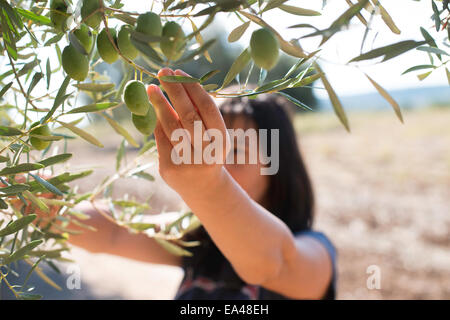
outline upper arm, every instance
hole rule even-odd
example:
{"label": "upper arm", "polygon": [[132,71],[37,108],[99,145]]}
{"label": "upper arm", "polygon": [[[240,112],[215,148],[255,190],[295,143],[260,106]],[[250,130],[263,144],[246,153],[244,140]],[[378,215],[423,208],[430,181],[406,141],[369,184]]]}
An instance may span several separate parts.
{"label": "upper arm", "polygon": [[283,264],[278,275],[261,285],[267,289],[293,299],[319,299],[323,298],[332,280],[333,274],[333,258],[323,242],[310,235],[305,234],[293,237],[293,241],[287,247],[288,254],[286,254]]}

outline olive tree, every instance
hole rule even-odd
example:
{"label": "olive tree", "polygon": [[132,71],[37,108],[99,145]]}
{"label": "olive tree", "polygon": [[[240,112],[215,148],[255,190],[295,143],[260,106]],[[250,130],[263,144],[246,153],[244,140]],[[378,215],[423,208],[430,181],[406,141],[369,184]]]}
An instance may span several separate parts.
{"label": "olive tree", "polygon": [[[311,86],[319,80],[327,92],[337,117],[348,131],[350,127],[343,107],[327,76],[320,67],[321,47],[337,33],[344,32],[351,21],[365,25],[364,42],[371,29],[372,18],[379,14],[392,33],[400,33],[394,20],[378,0],[346,0],[349,9],[335,15],[335,19],[325,30],[302,22],[302,16],[319,16],[321,12],[288,4],[282,0],[184,0],[152,1],[149,12],[129,12],[124,10],[125,0],[0,0],[0,49],[1,55],[0,100],[0,280],[20,299],[39,298],[28,283],[12,284],[8,275],[14,272],[15,261],[24,261],[32,266],[30,273],[35,272],[48,282],[53,283],[39,268],[40,263],[64,260],[62,253],[69,249],[66,242],[73,231],[66,227],[71,223],[90,228],[83,220],[89,218],[73,208],[82,201],[89,200],[95,207],[95,200],[102,196],[109,201],[112,213],[100,212],[107,219],[134,232],[142,232],[155,239],[165,248],[176,255],[190,255],[189,246],[198,244],[181,241],[182,236],[201,224],[192,212],[180,212],[180,217],[168,225],[145,224],[139,218],[148,207],[147,203],[140,203],[126,199],[113,199],[107,192],[117,180],[131,178],[154,180],[147,171],[149,164],[142,161],[142,156],[157,152],[152,135],[157,117],[146,93],[145,84],[155,80],[157,69],[203,58],[210,62],[211,69],[200,77],[165,76],[164,81],[181,82],[199,82],[213,97],[255,97],[263,92],[281,95],[301,108],[310,109],[307,105],[282,90]],[[102,141],[79,124],[85,116],[94,113],[103,118],[123,140],[117,147],[116,174],[107,177],[89,193],[80,193],[70,182],[89,176],[93,170],[74,172],[64,165],[73,155],[67,152],[67,145],[78,136],[99,148],[103,147]],[[423,70],[418,79],[424,79],[437,68],[444,68],[450,81],[448,68],[450,21],[449,1],[433,0],[426,15],[431,15],[434,26],[441,36],[438,40],[431,37],[426,27],[420,28],[424,39],[401,41],[363,53],[348,62],[353,64],[363,60],[378,59],[384,62],[411,50],[420,50],[428,53],[431,62],[411,67],[407,72]],[[218,58],[210,55],[208,50],[214,46],[216,39],[204,39],[202,33],[220,15],[235,15],[240,22],[228,36],[228,42],[237,42],[253,23],[257,27],[245,49],[237,55],[229,70],[216,70],[214,62]],[[302,37],[287,40],[277,25],[265,20],[265,12],[277,9],[279,15],[297,15],[299,23],[289,28],[297,28]],[[122,82],[117,86],[108,77],[95,71],[100,62],[109,64],[122,60],[126,72]],[[281,53],[295,58],[295,62],[285,75],[276,80],[266,81],[267,74],[277,65]],[[123,108],[131,113],[132,122],[143,138],[139,143],[114,116],[113,110]],[[398,118],[402,120],[401,109],[384,88],[367,75],[368,80],[393,107]],[[319,37],[323,40],[315,50],[307,51],[301,47],[302,38]],[[133,162],[123,163],[126,145],[139,149]],[[257,87],[251,89],[246,85],[251,74],[257,74]],[[81,107],[78,103],[81,92],[91,98],[91,102]],[[225,72],[222,83],[211,83],[210,79],[219,72]],[[240,90],[233,92],[225,90],[233,82],[238,82]]]}

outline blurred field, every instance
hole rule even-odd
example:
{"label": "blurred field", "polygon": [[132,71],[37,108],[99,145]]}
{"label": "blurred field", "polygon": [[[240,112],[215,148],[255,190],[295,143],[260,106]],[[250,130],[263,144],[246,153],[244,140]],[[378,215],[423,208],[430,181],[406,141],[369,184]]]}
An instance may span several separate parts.
{"label": "blurred field", "polygon": [[[428,109],[404,113],[405,124],[401,124],[392,111],[369,113],[349,113],[352,134],[347,134],[333,114],[301,114],[296,117],[295,124],[298,130],[300,144],[315,187],[317,205],[315,228],[325,232],[334,242],[338,250],[338,299],[450,299],[450,108]],[[81,268],[84,291],[88,289],[90,298],[161,299],[172,299],[182,276],[182,271],[177,268],[140,263],[102,254],[95,255],[74,247],[72,255]],[[115,148],[119,140],[110,128],[90,128],[105,145],[105,149],[100,150],[82,141],[76,143],[68,150],[77,154],[71,162],[71,170],[84,168],[92,164],[98,165],[99,169],[96,174],[84,180],[80,186],[82,190],[87,191],[115,169]],[[176,210],[180,208],[180,200],[158,177],[155,183],[124,181],[114,187],[114,195],[119,196],[126,192],[144,200],[151,193],[152,212]],[[378,265],[381,270],[381,290],[368,290],[366,286],[367,275],[366,270],[369,265]]]}
{"label": "blurred field", "polygon": [[[298,118],[296,124],[299,129],[302,149],[308,163],[315,186],[318,204],[316,228],[323,229],[334,240],[339,252],[339,287],[338,298],[343,299],[410,299],[450,299],[450,113],[450,109],[439,108],[406,113],[404,126],[399,122],[391,112],[381,113],[349,114],[352,131],[351,135],[345,133],[331,116],[316,115]],[[367,290],[366,285],[367,275],[366,270],[369,265],[378,265],[381,269],[381,290]]]}

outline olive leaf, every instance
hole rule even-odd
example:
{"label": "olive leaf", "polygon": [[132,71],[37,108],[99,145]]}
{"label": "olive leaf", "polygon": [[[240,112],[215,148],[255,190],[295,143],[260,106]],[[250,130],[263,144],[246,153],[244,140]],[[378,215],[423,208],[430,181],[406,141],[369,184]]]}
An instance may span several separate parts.
{"label": "olive leaf", "polygon": [[335,34],[341,30],[344,26],[348,25],[351,19],[355,16],[365,7],[369,0],[358,0],[358,2],[353,5],[348,9],[341,15],[326,29],[318,31],[312,33],[302,37],[303,38],[313,37],[315,36],[322,35],[322,40],[320,44],[321,46],[327,41]]}
{"label": "olive leaf", "polygon": [[14,136],[21,135],[22,133],[22,131],[16,128],[3,126],[0,126],[0,136]]}
{"label": "olive leaf", "polygon": [[375,6],[376,5],[379,8],[382,18],[385,23],[390,29],[392,32],[396,34],[400,34],[401,32],[400,30],[396,25],[392,18],[386,10],[381,4],[379,1],[380,0],[371,0]]}
{"label": "olive leaf", "polygon": [[428,69],[433,68],[431,69],[437,68],[433,65],[419,65],[409,68],[402,73],[402,75],[407,74],[407,73],[419,70]]}
{"label": "olive leaf", "polygon": [[88,53],[85,48],[80,42],[73,32],[69,32],[68,36],[70,44],[80,53],[84,55],[87,55]]}
{"label": "olive leaf", "polygon": [[[190,20],[194,35],[196,39],[201,48],[202,47],[204,46],[204,41],[202,36],[200,32],[192,19],[189,19],[189,22]],[[208,62],[212,63],[213,62],[210,55],[206,49],[202,50],[203,54]]]}
{"label": "olive leaf", "polygon": [[286,93],[279,91],[281,92],[277,92],[277,94],[281,95],[296,105],[306,110],[313,111],[312,109],[302,102]]}
{"label": "olive leaf", "polygon": [[17,232],[23,229],[36,219],[36,214],[31,214],[26,216],[25,216],[18,219],[10,223],[5,227],[2,229],[0,229],[0,237],[3,237]]}
{"label": "olive leaf", "polygon": [[215,43],[216,39],[211,39],[206,42],[201,46],[197,49],[187,54],[181,59],[176,62],[180,64],[181,64],[189,61],[193,59],[194,59],[202,54],[203,54]]}
{"label": "olive leaf", "polygon": [[379,48],[373,50],[356,57],[350,60],[349,63],[354,62],[372,59],[374,59],[379,57],[383,57],[382,63],[396,57],[421,45],[427,43],[424,41],[420,41],[420,42],[412,40],[406,40],[400,42]]}
{"label": "olive leaf", "polygon": [[149,223],[140,223],[134,222],[136,223],[128,223],[127,226],[135,230],[142,231],[149,230],[147,229],[155,228],[156,226],[155,224]]}
{"label": "olive leaf", "polygon": [[316,62],[314,66],[319,73],[324,86],[328,94],[334,110],[339,119],[344,126],[348,132],[350,132],[350,128],[348,120],[345,112],[343,108],[342,104],[333,88],[328,80],[328,79],[320,67]]}
{"label": "olive leaf", "polygon": [[61,191],[49,182],[37,175],[31,174],[32,173],[28,174],[31,176],[40,184],[46,189],[51,192],[57,195],[62,196],[64,195]]}
{"label": "olive leaf", "polygon": [[133,174],[133,176],[134,176],[145,179],[145,180],[152,181],[152,182],[155,181],[155,177],[150,174],[146,172],[142,171],[143,172],[138,172]]}
{"label": "olive leaf", "polygon": [[66,95],[66,91],[70,81],[71,80],[69,76],[66,76],[66,77],[61,86],[55,98],[54,103],[52,108],[43,119],[40,120],[41,124],[45,123],[45,122],[51,118],[56,111],[57,109],[64,101],[68,96]]}
{"label": "olive leaf", "polygon": [[82,83],[78,84],[73,84],[73,86],[83,91],[97,92],[101,92],[109,90],[115,88],[115,84],[113,83]]}
{"label": "olive leaf", "polygon": [[369,76],[366,73],[366,76],[379,93],[384,98],[390,103],[394,110],[397,116],[402,123],[404,122],[400,107],[396,101],[392,98],[390,94],[375,81]]}
{"label": "olive leaf", "polygon": [[304,16],[317,16],[321,15],[321,13],[317,11],[309,9],[306,9],[289,5],[288,5],[283,4],[279,6],[280,9],[284,11],[295,15]]}
{"label": "olive leaf", "polygon": [[21,8],[15,8],[16,12],[20,14],[21,16],[25,18],[33,21],[39,23],[37,24],[51,26],[51,20],[48,18],[44,16],[35,14],[34,12]]}
{"label": "olive leaf", "polygon": [[154,238],[157,243],[158,243],[165,249],[169,252],[177,256],[192,256],[193,254],[187,250],[184,249],[166,240],[158,238]]}
{"label": "olive leaf", "polygon": [[[49,212],[49,207],[29,190],[27,190],[23,192],[23,195],[28,199],[36,206],[41,210],[47,213]],[[31,186],[31,183],[30,184]]]}
{"label": "olive leaf", "polygon": [[192,77],[183,76],[177,75],[166,75],[168,76],[164,76],[158,77],[162,80],[166,82],[185,83],[191,83],[200,82],[200,79],[199,79]]}
{"label": "olive leaf", "polygon": [[44,240],[40,239],[42,240],[34,240],[30,242],[7,257],[5,258],[3,263],[6,265],[16,261],[22,258],[32,250],[44,242]]}
{"label": "olive leaf", "polygon": [[157,52],[146,42],[142,41],[142,39],[139,39],[139,33],[132,31],[130,34],[130,39],[132,43],[139,51],[145,55],[151,60],[158,64],[164,63],[163,62],[163,60]]}
{"label": "olive leaf", "polygon": [[14,82],[10,82],[4,86],[0,91],[0,98],[2,98],[5,93],[9,90],[13,83]]}
{"label": "olive leaf", "polygon": [[100,103],[96,103],[87,105],[80,107],[75,108],[67,112],[67,114],[82,113],[94,112],[98,112],[113,108],[119,106],[119,102],[102,102]]}
{"label": "olive leaf", "polygon": [[225,78],[220,89],[219,90],[223,88],[229,84],[245,67],[249,62],[250,62],[251,58],[248,48],[247,48],[242,51],[242,52],[233,63],[225,77]]}
{"label": "olive leaf", "polygon": [[219,70],[212,70],[208,72],[207,73],[200,77],[200,83],[202,83],[206,81],[221,71]]}
{"label": "olive leaf", "polygon": [[138,153],[139,156],[143,155],[145,153],[152,148],[156,146],[156,143],[154,139],[150,140],[144,144]]}
{"label": "olive leaf", "polygon": [[16,185],[12,185],[5,187],[0,188],[0,195],[3,196],[11,195],[23,192],[30,189],[30,186],[26,184],[14,184]]}
{"label": "olive leaf", "polygon": [[102,143],[95,138],[95,137],[83,130],[70,123],[67,123],[57,120],[58,123],[64,127],[68,129],[85,140],[96,146],[103,148],[104,147]]}
{"label": "olive leaf", "polygon": [[232,30],[228,37],[228,42],[235,42],[239,40],[248,28],[250,24],[250,21],[248,21],[243,24],[239,26]]}
{"label": "olive leaf", "polygon": [[0,176],[10,175],[13,174],[25,173],[30,171],[34,171],[40,169],[44,167],[42,164],[38,163],[22,163],[17,165],[9,167],[3,168],[0,172]]}
{"label": "olive leaf", "polygon": [[117,122],[109,116],[104,113],[101,113],[101,114],[107,121],[110,125],[117,133],[121,135],[133,146],[137,148],[139,147],[139,145],[135,140],[128,132],[128,131]]}

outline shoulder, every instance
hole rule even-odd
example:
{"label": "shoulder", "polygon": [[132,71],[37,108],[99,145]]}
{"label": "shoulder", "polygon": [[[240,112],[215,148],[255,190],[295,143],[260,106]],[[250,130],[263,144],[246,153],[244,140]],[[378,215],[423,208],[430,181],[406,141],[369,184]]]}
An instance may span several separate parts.
{"label": "shoulder", "polygon": [[323,299],[335,299],[336,294],[337,280],[337,252],[336,248],[330,239],[323,232],[314,230],[305,230],[303,231],[295,232],[294,237],[300,241],[306,238],[316,242],[324,248],[328,254],[330,258],[332,270],[331,281],[327,291]]}
{"label": "shoulder", "polygon": [[303,230],[294,233],[295,238],[300,240],[305,238],[305,237],[316,240],[316,242],[320,243],[328,252],[331,256],[332,260],[336,260],[337,252],[336,248],[330,239],[323,232],[314,230]]}

